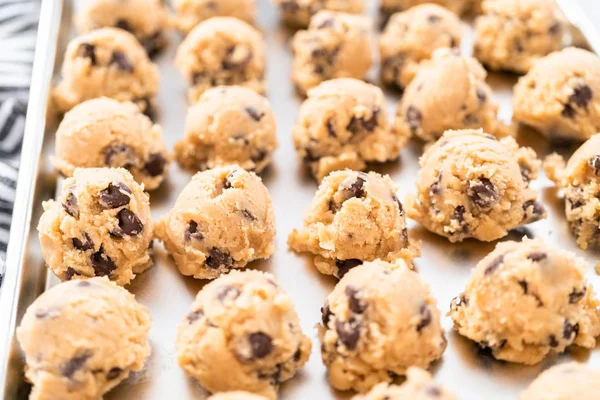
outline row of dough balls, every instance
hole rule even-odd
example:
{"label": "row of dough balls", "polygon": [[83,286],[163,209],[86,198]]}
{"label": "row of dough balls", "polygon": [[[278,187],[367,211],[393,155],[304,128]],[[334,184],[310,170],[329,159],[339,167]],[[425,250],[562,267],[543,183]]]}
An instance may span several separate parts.
{"label": "row of dough balls", "polygon": [[[393,263],[376,260],[353,268],[339,281],[322,308],[322,322],[318,329],[321,342],[321,354],[331,385],[340,390],[355,390],[365,394],[354,399],[399,399],[418,394],[431,398],[456,399],[451,393],[433,382],[429,374],[417,368],[428,368],[432,362],[441,358],[447,345],[439,310],[428,286],[408,264],[400,259]],[[569,252],[553,248],[540,239],[501,243],[473,269],[465,290],[452,301],[449,314],[454,322],[454,329],[490,352],[496,359],[525,364],[536,364],[552,353],[562,353],[571,344],[593,349],[600,332],[600,303],[585,279],[586,263]],[[290,379],[308,361],[312,346],[310,339],[303,333],[292,300],[278,285],[271,274],[255,271],[232,271],[209,283],[199,292],[188,313],[177,328],[176,349],[179,366],[212,393],[244,390],[256,395],[230,394],[227,398],[242,399],[276,398],[279,384]],[[44,398],[50,395],[60,398],[98,398],[128,377],[131,372],[141,370],[151,351],[148,336],[151,320],[147,309],[135,301],[134,296],[104,277],[64,282],[42,294],[27,310],[16,334],[27,359],[26,377],[33,385],[32,398]],[[598,383],[582,387],[568,383],[598,380],[598,372],[573,364],[554,368],[542,375],[523,394],[521,399],[548,399],[547,394],[557,390],[569,399],[575,399],[575,393],[593,395]],[[391,384],[395,376],[406,376],[409,380],[400,387]]]}
{"label": "row of dough balls", "polygon": [[[483,241],[494,241],[507,235],[510,230],[546,218],[545,207],[537,200],[538,194],[528,185],[536,177],[541,164],[532,149],[519,147],[511,136],[500,140],[481,131],[449,131],[426,151],[420,160],[421,168],[416,182],[417,194],[409,195],[402,205],[396,194],[399,189],[387,175],[347,170],[332,172],[321,183],[299,229],[290,232],[288,243],[293,250],[313,254],[315,267],[321,272],[341,278],[347,270],[365,261],[380,259],[390,262],[400,258],[410,261],[419,255],[419,243],[409,240],[405,216],[418,221],[428,230],[456,243],[471,238]],[[151,266],[151,244],[154,236],[162,241],[183,274],[201,279],[213,279],[233,268],[243,268],[251,261],[271,256],[275,250],[275,219],[271,197],[258,176],[236,165],[229,165],[197,173],[182,191],[173,207],[155,226],[150,217],[149,197],[130,173],[121,168],[76,168],[73,176],[65,181],[63,192],[56,201],[47,201],[38,228],[46,263],[62,281],[75,277],[107,276],[120,284],[127,284],[138,273]],[[600,176],[599,135],[595,135],[576,151],[567,164],[557,155],[549,156],[545,166],[548,174],[565,193],[567,219],[580,247],[597,246],[600,242],[598,231]]]}

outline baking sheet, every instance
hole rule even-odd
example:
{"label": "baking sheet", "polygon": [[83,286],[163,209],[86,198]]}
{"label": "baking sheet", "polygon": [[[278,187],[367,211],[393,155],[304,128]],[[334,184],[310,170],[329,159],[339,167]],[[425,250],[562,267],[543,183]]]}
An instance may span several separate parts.
{"label": "baking sheet", "polygon": [[[277,10],[266,0],[259,0],[258,26],[263,31],[268,47],[268,96],[277,118],[279,146],[273,164],[261,175],[274,200],[277,223],[277,253],[268,260],[252,263],[250,267],[271,272],[294,300],[304,330],[313,341],[313,353],[307,365],[291,380],[281,386],[280,399],[347,399],[353,394],[334,391],[328,384],[319,351],[320,346],[315,326],[320,320],[320,307],[337,280],[317,273],[308,256],[297,255],[286,248],[287,234],[298,225],[318,186],[297,158],[290,133],[302,100],[296,94],[290,80],[291,61],[290,40],[293,33],[279,24]],[[53,152],[54,123],[43,124],[43,108],[50,75],[58,70],[66,42],[71,31],[71,9],[69,1],[44,0],[40,43],[46,46],[36,62],[27,138],[24,147],[22,175],[18,195],[24,204],[18,204],[15,215],[18,219],[9,251],[7,283],[0,298],[0,318],[10,314],[6,322],[0,321],[0,335],[7,333],[4,348],[0,348],[0,378],[4,383],[4,399],[26,398],[29,388],[23,379],[23,360],[14,339],[14,329],[25,309],[44,289],[59,282],[45,268],[35,228],[41,212],[41,201],[53,196],[59,183],[48,159]],[[154,267],[139,276],[127,287],[150,311],[153,321],[150,337],[153,353],[144,370],[133,375],[107,395],[105,399],[128,399],[205,398],[208,394],[178,367],[174,345],[177,324],[184,318],[193,299],[205,282],[182,276],[161,246],[156,243]],[[556,363],[572,359],[600,366],[600,352],[572,348],[564,355],[549,358],[537,366],[525,367],[496,361],[478,351],[473,343],[453,333],[451,320],[444,316],[443,325],[448,333],[449,345],[442,359],[431,367],[434,377],[464,400],[516,398],[519,392],[541,371]],[[450,300],[463,290],[471,268],[496,245],[471,241],[455,244],[426,231],[413,221],[409,221],[409,236],[423,241],[422,255],[415,263],[424,280],[429,283],[443,314],[448,311]],[[187,107],[185,82],[173,65],[174,54],[181,37],[172,32],[168,49],[156,59],[161,71],[161,87],[158,99],[158,117],[169,149],[182,136]],[[525,235],[545,238],[554,245],[573,251],[590,263],[589,278],[600,289],[600,279],[593,273],[593,266],[600,258],[598,252],[579,250],[563,216],[563,203],[547,178],[543,176],[532,185],[540,190],[540,195],[549,212],[549,218],[514,231],[504,240],[518,240]],[[400,186],[400,198],[416,190],[414,185],[422,143],[410,142],[396,162],[371,166],[373,170],[389,174]],[[151,193],[153,219],[157,219],[169,209],[191,176],[173,164],[167,182],[157,191]],[[495,91],[494,98],[501,106],[500,118],[511,120],[511,89],[517,79],[514,75],[491,74],[487,80]],[[518,139],[521,144],[532,146],[541,158],[555,149],[568,156],[575,148],[552,148],[539,134],[521,128]],[[394,115],[398,93],[386,93],[390,118]],[[472,35],[469,31],[462,46],[470,54]],[[376,2],[370,2],[369,14],[377,19]],[[369,78],[377,82],[377,72],[374,68]]]}

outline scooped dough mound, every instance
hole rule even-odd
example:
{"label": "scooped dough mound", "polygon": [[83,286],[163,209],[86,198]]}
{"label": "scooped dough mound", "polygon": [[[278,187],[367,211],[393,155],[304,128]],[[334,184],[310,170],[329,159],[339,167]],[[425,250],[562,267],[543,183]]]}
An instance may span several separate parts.
{"label": "scooped dough mound", "polygon": [[326,10],[356,14],[362,14],[365,8],[365,0],[276,0],[272,0],[279,8],[283,21],[289,26],[293,28],[306,28],[309,24],[311,17],[321,10]]}
{"label": "scooped dough mound", "polygon": [[580,364],[575,362],[571,362],[552,367],[540,374],[519,397],[519,400],[593,400],[597,398],[600,391],[600,371],[591,368],[584,364]]}
{"label": "scooped dough mound", "polygon": [[174,21],[174,25],[181,31],[187,34],[198,24],[212,17],[233,17],[253,25],[255,19],[256,11],[256,0],[173,0],[173,8],[175,12]]}
{"label": "scooped dough mound", "polygon": [[477,9],[474,3],[478,3],[478,0],[380,0],[380,5],[384,14],[390,15],[396,12],[406,11],[413,7],[427,3],[432,3],[440,5],[454,13],[460,15],[468,11],[473,11]]}

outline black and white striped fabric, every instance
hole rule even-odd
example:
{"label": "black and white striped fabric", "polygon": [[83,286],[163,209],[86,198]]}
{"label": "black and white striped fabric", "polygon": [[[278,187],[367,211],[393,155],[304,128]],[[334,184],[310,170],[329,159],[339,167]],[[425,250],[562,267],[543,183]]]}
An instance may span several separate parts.
{"label": "black and white striped fabric", "polygon": [[21,144],[25,120],[26,109],[36,38],[36,30],[39,17],[40,5],[40,0],[0,0],[0,179],[0,288],[4,271],[4,262],[9,236],[11,216],[14,202]]}

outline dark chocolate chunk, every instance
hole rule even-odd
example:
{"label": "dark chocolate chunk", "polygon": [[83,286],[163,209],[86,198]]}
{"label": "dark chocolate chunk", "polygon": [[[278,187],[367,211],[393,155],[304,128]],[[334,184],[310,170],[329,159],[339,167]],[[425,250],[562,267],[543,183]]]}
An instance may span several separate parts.
{"label": "dark chocolate chunk", "polygon": [[345,196],[344,197],[346,200],[352,198],[363,198],[366,193],[364,187],[366,180],[359,175],[349,186],[345,185],[345,186],[341,188]]}
{"label": "dark chocolate chunk", "polygon": [[340,342],[349,350],[353,350],[356,348],[360,335],[360,325],[358,321],[352,317],[347,321],[336,321],[336,331],[338,335]]}
{"label": "dark chocolate chunk", "polygon": [[527,281],[523,280],[519,280],[518,283],[521,287],[524,293],[524,294],[528,294],[528,285]]}
{"label": "dark chocolate chunk", "polygon": [[576,114],[576,110],[569,104],[565,104],[563,109],[561,113],[562,116],[566,118],[573,119],[575,119],[574,118]]}
{"label": "dark chocolate chunk", "polygon": [[146,51],[150,58],[155,56],[162,49],[164,41],[161,31],[157,31],[152,34],[143,38],[140,38],[139,41],[142,46]]}
{"label": "dark chocolate chunk", "polygon": [[[248,63],[252,60],[253,56],[253,52],[247,45],[243,44],[238,45],[229,47],[226,55],[222,62],[222,68],[225,70],[242,69],[246,67]],[[239,59],[239,57],[236,57],[236,50],[240,54],[246,53],[244,59]]]}
{"label": "dark chocolate chunk", "polygon": [[228,251],[219,249],[215,247],[209,248],[209,254],[205,262],[207,267],[211,268],[216,269],[222,266],[228,268],[233,267],[234,262],[229,252]]}
{"label": "dark chocolate chunk", "polygon": [[294,362],[298,362],[301,359],[302,353],[300,348],[299,347],[295,353],[294,352],[293,358],[292,358]]}
{"label": "dark chocolate chunk", "polygon": [[561,24],[557,22],[553,24],[552,24],[548,30],[548,31],[550,34],[555,36],[560,34],[562,31],[562,24]]}
{"label": "dark chocolate chunk", "polygon": [[232,300],[237,298],[240,294],[240,289],[232,285],[227,284],[221,286],[217,288],[216,293],[217,299],[222,302],[226,299],[230,298]]}
{"label": "dark chocolate chunk", "polygon": [[123,234],[129,236],[133,236],[141,234],[143,230],[144,226],[140,219],[132,212],[127,209],[122,209],[117,215],[118,222],[120,231],[119,230],[119,234]]}
{"label": "dark chocolate chunk", "polygon": [[133,32],[133,29],[131,25],[127,20],[123,19],[118,19],[116,23],[115,22],[115,27],[122,29],[129,32]]}
{"label": "dark chocolate chunk", "polygon": [[191,324],[198,320],[203,318],[204,317],[204,313],[203,310],[195,310],[187,315],[187,319],[189,324]]}
{"label": "dark chocolate chunk", "polygon": [[66,280],[71,280],[74,276],[78,276],[82,274],[81,273],[71,267],[68,267],[65,274]]}
{"label": "dark chocolate chunk", "polygon": [[191,221],[188,223],[188,227],[184,234],[184,238],[187,242],[188,241],[192,238],[196,239],[197,240],[202,240],[204,237],[202,233],[197,231],[198,225],[195,221]]}
{"label": "dark chocolate chunk", "polygon": [[333,315],[333,313],[331,312],[329,304],[326,302],[322,308],[321,306],[321,313],[323,326],[327,328],[330,319]]}
{"label": "dark chocolate chunk", "polygon": [[114,144],[109,146],[104,149],[104,162],[106,166],[116,168],[121,167],[127,169],[132,168],[136,163],[137,157],[133,149],[127,145],[119,144]]}
{"label": "dark chocolate chunk", "polygon": [[79,219],[79,214],[80,216],[77,197],[75,196],[73,192],[69,192],[64,203],[62,203],[62,206],[67,213],[68,214],[73,217],[77,219]]}
{"label": "dark chocolate chunk", "polygon": [[456,207],[453,213],[452,219],[458,221],[461,225],[464,221],[464,215],[466,212],[466,210],[464,206],[460,205]]}
{"label": "dark chocolate chunk", "polygon": [[167,162],[163,155],[159,153],[153,153],[148,156],[148,159],[144,165],[144,169],[148,174],[149,176],[153,177],[160,176],[165,171],[165,166]]}
{"label": "dark chocolate chunk", "polygon": [[338,269],[337,278],[342,279],[345,274],[351,269],[359,265],[362,265],[363,261],[358,259],[349,259],[345,260],[336,260],[336,265]]}
{"label": "dark chocolate chunk", "polygon": [[72,242],[73,246],[74,247],[79,250],[84,251],[90,250],[94,248],[94,244],[93,241],[87,232],[83,232],[83,240],[82,240],[78,238],[72,238]]}
{"label": "dark chocolate chunk", "polygon": [[579,332],[579,324],[577,323],[573,324],[567,320],[565,320],[563,328],[563,338],[570,341],[574,340],[577,336]]}
{"label": "dark chocolate chunk", "polygon": [[113,260],[109,256],[105,254],[103,247],[100,247],[99,251],[91,255],[91,261],[95,276],[109,276],[117,267]]}
{"label": "dark chocolate chunk", "polygon": [[96,59],[95,50],[95,46],[92,44],[87,43],[83,43],[78,46],[77,56],[82,58],[86,58],[90,59],[91,65],[96,65],[97,60]]}
{"label": "dark chocolate chunk", "polygon": [[594,169],[595,176],[596,175],[600,175],[600,155],[596,155],[588,160],[588,165]]}
{"label": "dark chocolate chunk", "polygon": [[469,181],[467,190],[467,194],[473,203],[480,209],[490,209],[499,199],[499,195],[493,183],[488,178],[480,177],[481,178]]}
{"label": "dark chocolate chunk", "polygon": [[105,208],[110,209],[118,208],[130,204],[130,199],[131,191],[128,186],[120,182],[116,182],[118,183],[112,184],[112,183],[105,189],[99,192],[100,202]]}
{"label": "dark chocolate chunk", "polygon": [[121,368],[117,367],[114,367],[110,369],[106,376],[107,381],[108,380],[112,380],[117,378],[121,375],[123,371]]}
{"label": "dark chocolate chunk", "polygon": [[411,105],[407,108],[406,115],[406,120],[412,132],[414,133],[421,127],[422,119],[422,113],[415,107]]}
{"label": "dark chocolate chunk", "polygon": [[555,335],[549,335],[549,339],[548,343],[550,347],[555,347],[559,346],[559,343]]}
{"label": "dark chocolate chunk", "polygon": [[88,359],[92,357],[92,352],[89,350],[84,350],[75,356],[65,363],[60,366],[60,371],[61,375],[67,378],[72,378],[74,374],[78,371],[83,368]]}
{"label": "dark chocolate chunk", "polygon": [[416,328],[417,332],[419,332],[431,324],[432,318],[431,312],[430,309],[427,304],[423,304],[420,308],[421,321],[418,324]]}
{"label": "dark chocolate chunk", "polygon": [[593,97],[593,93],[591,89],[588,85],[583,84],[573,89],[573,94],[569,98],[569,104],[574,104],[580,108],[586,108]]}
{"label": "dark chocolate chunk", "polygon": [[352,285],[348,285],[345,290],[345,293],[348,297],[348,304],[349,308],[353,313],[360,314],[364,312],[367,307],[367,303],[362,300],[359,295],[360,291],[358,288]]}
{"label": "dark chocolate chunk", "polygon": [[527,258],[532,261],[535,262],[540,262],[544,260],[548,257],[546,253],[544,252],[537,251],[529,254],[528,254]]}
{"label": "dark chocolate chunk", "polygon": [[373,132],[378,124],[378,116],[380,111],[379,107],[375,106],[372,111],[372,116],[368,119],[361,117],[352,116],[352,117],[346,129],[353,134],[357,134],[361,132]]}
{"label": "dark chocolate chunk", "polygon": [[534,222],[539,220],[543,218],[545,214],[545,210],[543,206],[538,202],[534,200],[529,200],[524,203],[523,208],[526,214],[529,212],[531,213],[531,217],[529,218],[529,222]]}
{"label": "dark chocolate chunk", "polygon": [[237,170],[232,170],[227,176],[224,183],[224,189],[229,189],[234,187],[232,183],[232,178],[233,180],[235,173],[236,175]]}
{"label": "dark chocolate chunk", "polygon": [[257,218],[253,215],[246,209],[242,209],[241,212],[245,218],[251,221],[256,221]]}
{"label": "dark chocolate chunk", "polygon": [[262,332],[256,332],[248,335],[248,340],[251,348],[252,354],[252,359],[260,359],[265,357],[269,355],[273,351],[273,347],[272,340],[270,336]]}
{"label": "dark chocolate chunk", "polygon": [[443,172],[444,171],[440,170],[437,175],[437,179],[430,187],[429,195],[431,196],[440,194],[442,190],[441,185],[442,180],[443,176]]}
{"label": "dark chocolate chunk", "polygon": [[494,272],[503,264],[504,260],[504,254],[497,256],[486,268],[484,272],[484,275],[488,275]]}
{"label": "dark chocolate chunk", "polygon": [[335,130],[334,124],[332,120],[333,119],[328,119],[326,123],[326,126],[328,134],[330,137],[337,138],[337,136]]}
{"label": "dark chocolate chunk", "polygon": [[572,292],[569,295],[569,303],[572,304],[579,302],[580,300],[584,298],[586,293],[587,289],[588,288],[584,287],[580,290],[577,290],[577,288],[574,288]]}
{"label": "dark chocolate chunk", "polygon": [[134,69],[133,65],[125,54],[121,51],[115,50],[112,54],[111,58],[108,65],[114,65],[121,71],[129,73],[133,73]]}
{"label": "dark chocolate chunk", "polygon": [[248,107],[245,108],[246,113],[255,121],[258,122],[265,116],[265,113],[264,112],[260,112],[253,107],[248,106]]}

